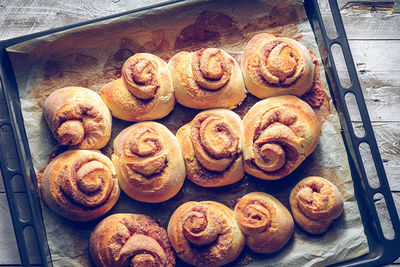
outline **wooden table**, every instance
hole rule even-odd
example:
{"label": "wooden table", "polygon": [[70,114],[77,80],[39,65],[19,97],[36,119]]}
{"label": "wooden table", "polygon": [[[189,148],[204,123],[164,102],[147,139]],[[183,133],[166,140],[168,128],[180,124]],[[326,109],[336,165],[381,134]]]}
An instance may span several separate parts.
{"label": "wooden table", "polygon": [[[378,1],[363,1],[351,2],[343,0],[339,0],[339,5],[358,74],[384,165],[398,210],[400,213],[400,180],[396,176],[400,171],[400,14],[394,12],[394,3]],[[93,0],[89,1],[77,0],[60,0],[49,2],[45,0],[16,0],[12,1],[0,1],[0,40],[6,39],[52,28],[62,26],[117,13],[160,2],[161,0],[139,0],[134,1],[120,0]],[[0,181],[0,265],[18,266],[20,262],[3,183]],[[376,203],[382,216],[383,225],[390,225],[388,216],[384,212],[382,200],[377,198]],[[357,117],[356,109],[354,105],[350,110],[356,131],[363,127]],[[373,162],[367,160],[365,163],[367,172],[371,174],[373,180]],[[327,4],[321,4],[323,10],[327,10]],[[393,263],[400,266],[400,258]],[[324,19],[330,20],[325,11]],[[342,65],[340,73],[345,72]]]}

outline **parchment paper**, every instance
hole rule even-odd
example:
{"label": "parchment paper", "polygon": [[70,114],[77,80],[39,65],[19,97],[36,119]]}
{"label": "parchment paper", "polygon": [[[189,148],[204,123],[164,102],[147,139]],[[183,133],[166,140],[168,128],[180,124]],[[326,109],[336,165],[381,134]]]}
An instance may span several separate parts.
{"label": "parchment paper", "polygon": [[[224,49],[239,61],[246,43],[257,33],[268,32],[276,35],[297,39],[320,57],[312,30],[306,16],[302,2],[292,0],[282,1],[277,0],[265,1],[248,0],[244,1],[191,1],[128,15],[21,43],[8,49],[17,78],[23,115],[34,166],[38,170],[44,167],[52,156],[66,149],[59,146],[52,136],[43,116],[42,107],[45,98],[54,90],[66,86],[82,86],[98,91],[103,85],[119,76],[123,62],[136,52],[151,52],[167,60],[180,50],[194,50],[204,47],[218,47]],[[322,124],[322,134],[318,147],[292,174],[278,181],[264,181],[247,175],[238,183],[220,188],[201,188],[187,180],[179,193],[171,200],[158,204],[139,203],[122,194],[117,204],[106,216],[118,212],[144,213],[160,220],[161,225],[166,228],[170,215],[181,204],[188,201],[215,200],[233,208],[237,199],[248,192],[261,191],[274,195],[289,209],[288,193],[300,179],[312,175],[323,176],[337,185],[345,199],[344,214],[323,235],[310,235],[296,225],[293,237],[283,249],[273,255],[259,255],[246,248],[234,265],[259,266],[323,266],[359,256],[369,251],[354,193],[348,161],[342,138],[337,114],[332,104],[323,69],[320,61],[323,86],[328,96],[323,106],[315,110]],[[89,236],[96,224],[104,217],[88,223],[75,223],[60,217],[46,206],[42,205],[48,241],[54,266],[92,266],[88,253]],[[183,107],[177,104],[171,114],[159,121],[175,133],[179,127],[192,120],[198,111]],[[114,118],[112,138],[108,146],[102,150],[109,157],[112,153],[112,139],[124,128],[132,124]],[[258,99],[248,94],[243,104],[235,111],[242,117]],[[177,259],[177,266],[183,266],[183,262]]]}

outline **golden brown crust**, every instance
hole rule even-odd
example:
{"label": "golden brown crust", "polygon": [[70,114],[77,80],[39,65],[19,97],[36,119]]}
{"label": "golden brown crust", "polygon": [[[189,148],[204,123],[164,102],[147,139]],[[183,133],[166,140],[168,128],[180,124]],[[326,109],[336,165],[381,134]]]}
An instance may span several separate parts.
{"label": "golden brown crust", "polygon": [[90,255],[97,267],[140,266],[171,267],[175,265],[175,257],[168,239],[167,233],[156,221],[145,215],[137,214],[124,214],[114,214],[102,220],[96,227],[90,237]]}
{"label": "golden brown crust", "polygon": [[100,93],[101,97],[107,106],[111,111],[112,115],[120,119],[130,121],[139,121],[159,119],[169,114],[175,105],[174,90],[171,77],[168,68],[167,63],[160,58],[152,54],[146,53],[138,53],[127,59],[122,68],[122,77],[107,84],[101,89]]}
{"label": "golden brown crust", "polygon": [[171,243],[178,257],[190,264],[196,266],[219,266],[227,264],[233,261],[240,255],[245,243],[245,239],[236,221],[233,211],[224,205],[213,201],[206,201],[196,202],[192,201],[185,203],[176,209],[170,219],[168,226],[168,234]]}
{"label": "golden brown crust", "polygon": [[262,179],[271,180],[279,179],[289,174],[297,168],[305,158],[313,152],[318,143],[321,132],[320,126],[317,118],[314,112],[308,104],[295,96],[279,96],[268,98],[260,101],[253,106],[245,116],[242,123],[243,137],[244,170],[251,175]]}
{"label": "golden brown crust", "polygon": [[342,214],[344,206],[344,201],[339,191],[336,186],[324,178],[315,176],[310,176],[300,181],[291,191],[289,199],[293,216],[297,224],[309,233],[316,234],[320,234],[326,231],[330,224]]}
{"label": "golden brown crust", "polygon": [[184,162],[179,144],[176,138],[166,127],[159,123],[155,122],[139,122],[123,130],[114,140],[114,153],[112,156],[112,160],[115,166],[119,183],[123,191],[132,198],[141,201],[155,203],[165,201],[171,198],[178,193],[183,184],[186,174]]}
{"label": "golden brown crust", "polygon": [[169,60],[168,64],[173,80],[175,91],[175,95],[177,102],[185,106],[198,109],[217,108],[224,108],[233,109],[241,103],[246,95],[246,91],[239,65],[235,60],[222,49],[212,48],[204,48],[194,52],[181,51]]}
{"label": "golden brown crust", "polygon": [[88,221],[102,216],[112,208],[119,198],[120,191],[117,180],[115,176],[115,170],[111,160],[99,152],[86,150],[70,150],[61,154],[51,161],[44,171],[39,186],[41,196],[48,206],[61,216],[74,221]]}
{"label": "golden brown crust", "polygon": [[50,94],[45,101],[44,106],[44,114],[47,122],[56,140],[62,145],[68,145],[76,149],[99,149],[104,147],[109,141],[111,134],[112,119],[111,114],[107,107],[103,102],[99,95],[95,92],[86,88],[80,87],[67,87],[56,90]]}
{"label": "golden brown crust", "polygon": [[241,68],[246,86],[249,92],[259,98],[264,98],[281,95],[293,95],[300,96],[307,92],[313,85],[314,67],[311,56],[308,49],[303,45],[295,40],[288,38],[280,38],[270,34],[262,33],[253,37],[246,46],[242,57]]}
{"label": "golden brown crust", "polygon": [[181,147],[186,166],[187,174],[188,179],[201,186],[208,187],[213,187],[222,186],[234,183],[238,181],[244,176],[241,143],[242,143],[241,130],[241,121],[239,116],[232,111],[225,109],[214,109],[201,112],[189,123],[180,128],[176,135]]}
{"label": "golden brown crust", "polygon": [[252,192],[239,199],[234,210],[237,221],[241,230],[246,236],[247,244],[250,248],[252,250],[258,253],[272,253],[281,249],[290,239],[293,233],[294,224],[293,219],[289,211],[283,206],[279,200],[268,194],[260,192]]}

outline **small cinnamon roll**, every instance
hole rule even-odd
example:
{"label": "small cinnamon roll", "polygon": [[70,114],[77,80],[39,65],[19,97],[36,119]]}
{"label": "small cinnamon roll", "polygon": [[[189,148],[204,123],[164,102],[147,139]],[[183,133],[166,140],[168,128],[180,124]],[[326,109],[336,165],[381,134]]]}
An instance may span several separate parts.
{"label": "small cinnamon roll", "polygon": [[178,257],[187,263],[196,266],[221,266],[229,263],[235,260],[240,254],[245,244],[245,239],[236,221],[233,211],[224,205],[213,201],[207,201],[195,202],[191,201],[183,204],[176,209],[170,219],[168,226],[168,235],[171,243]]}
{"label": "small cinnamon roll", "polygon": [[246,91],[239,65],[235,60],[222,49],[212,48],[204,48],[194,52],[182,51],[171,58],[168,64],[173,80],[175,91],[175,95],[177,102],[187,107],[199,109],[216,108],[224,108],[233,109],[239,105],[244,99],[246,95]]}
{"label": "small cinnamon roll", "polygon": [[232,111],[225,109],[213,109],[201,112],[189,123],[180,128],[176,135],[181,147],[186,166],[187,174],[188,179],[201,186],[208,187],[214,187],[232,184],[238,181],[244,176],[241,143],[241,120],[239,116]]}
{"label": "small cinnamon roll", "polygon": [[294,223],[291,214],[281,202],[272,196],[268,194],[260,192],[253,192],[247,194],[238,200],[234,210],[235,215],[241,230],[246,236],[247,245],[248,245],[250,249],[258,253],[272,253],[281,249],[290,239],[293,233]]}
{"label": "small cinnamon roll", "polygon": [[112,159],[116,169],[118,180],[122,190],[130,197],[139,201],[155,203],[165,201],[176,195],[182,186],[186,175],[184,162],[179,144],[176,138],[166,127],[159,123],[150,121],[137,123],[123,130],[114,140],[114,152]]}
{"label": "small cinnamon roll", "polygon": [[102,216],[112,208],[119,198],[120,191],[115,174],[115,170],[111,160],[99,152],[86,150],[71,150],[62,153],[51,161],[44,171],[39,183],[39,188],[42,198],[48,206],[61,216],[73,221],[88,221]]}
{"label": "small cinnamon roll", "polygon": [[97,267],[141,266],[164,267],[173,267],[175,264],[175,257],[167,236],[167,232],[154,220],[146,215],[136,214],[114,214],[102,220],[96,227],[90,237],[90,254],[93,261]]}
{"label": "small cinnamon roll", "polygon": [[137,53],[125,61],[122,70],[122,77],[107,84],[101,89],[100,94],[104,102],[111,111],[112,115],[120,119],[128,121],[141,121],[158,119],[164,117],[170,113],[173,108],[175,103],[174,90],[170,74],[168,68],[167,63],[160,58],[152,54],[146,53]]}
{"label": "small cinnamon roll", "polygon": [[241,67],[246,86],[249,92],[259,98],[264,98],[281,95],[292,95],[301,96],[309,90],[313,86],[314,72],[314,66],[311,54],[307,48],[297,41],[289,38],[277,37],[271,34],[262,33],[253,37],[246,46],[242,56]]}
{"label": "small cinnamon roll", "polygon": [[56,140],[62,145],[70,146],[75,149],[99,149],[104,147],[109,141],[111,134],[112,119],[111,114],[107,107],[97,93],[89,89],[81,87],[65,87],[54,91],[49,95],[45,101],[43,110],[47,122]]}
{"label": "small cinnamon roll", "polygon": [[244,170],[249,174],[262,179],[271,180],[280,179],[295,170],[304,160],[308,156],[313,152],[318,143],[321,132],[320,126],[317,118],[314,112],[310,106],[296,96],[278,96],[268,98],[260,101],[255,104],[244,117],[242,126],[243,132],[243,138]]}
{"label": "small cinnamon roll", "polygon": [[309,233],[316,234],[320,234],[326,231],[329,226],[342,214],[344,207],[344,201],[337,187],[329,181],[321,177],[315,176],[310,176],[300,181],[291,191],[289,200],[293,216],[297,224]]}

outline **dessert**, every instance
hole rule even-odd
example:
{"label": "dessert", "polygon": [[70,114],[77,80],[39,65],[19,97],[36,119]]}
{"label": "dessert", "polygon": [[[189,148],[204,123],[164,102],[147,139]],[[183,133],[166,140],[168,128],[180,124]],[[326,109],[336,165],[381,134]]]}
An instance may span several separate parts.
{"label": "dessert", "polygon": [[168,239],[166,231],[154,220],[148,216],[139,214],[120,213],[109,216],[101,221],[96,227],[92,233],[90,239],[90,256],[97,267],[140,266],[171,267],[175,265],[175,257]]}
{"label": "dessert", "polygon": [[242,102],[246,95],[246,91],[240,68],[237,62],[228,54],[224,50],[216,48],[204,48],[194,52],[181,51],[169,60],[168,65],[173,79],[176,101],[184,106],[197,109],[222,108],[234,109]]}
{"label": "dessert", "polygon": [[232,111],[225,109],[213,109],[201,112],[189,123],[181,127],[178,131],[176,135],[181,147],[186,166],[187,176],[189,179],[198,185],[206,187],[214,187],[232,184],[240,180],[244,176],[241,143],[242,143],[241,130],[241,120],[239,116]]}
{"label": "dessert", "polygon": [[273,96],[284,95],[292,95],[301,96],[309,90],[313,86],[314,70],[314,66],[311,54],[307,48],[296,40],[288,38],[278,37],[271,34],[262,33],[253,37],[246,46],[242,56],[241,67],[246,87],[249,92],[257,97],[262,99]]}
{"label": "dessert", "polygon": [[117,135],[113,143],[114,149],[112,160],[116,169],[118,180],[122,190],[130,197],[139,201],[155,203],[165,201],[176,195],[182,186],[186,175],[185,166],[180,147],[176,137],[166,127],[159,123],[150,121],[137,123],[125,129]]}
{"label": "dessert", "polygon": [[247,245],[248,245],[250,249],[258,253],[273,253],[281,249],[289,241],[293,234],[294,223],[291,214],[283,204],[276,198],[268,194],[261,192],[253,192],[247,194],[238,200],[234,210],[237,221],[241,230],[246,236]]}
{"label": "dessert", "polygon": [[112,208],[119,198],[120,191],[115,174],[115,170],[111,160],[99,152],[87,150],[71,150],[62,153],[51,161],[44,171],[42,176],[39,180],[39,190],[42,198],[46,204],[58,214],[72,221],[88,221],[102,216]]}
{"label": "dessert", "polygon": [[101,89],[100,94],[104,102],[111,111],[112,115],[123,120],[136,122],[141,121],[158,119],[164,117],[170,113],[175,104],[174,91],[170,74],[168,68],[167,63],[160,58],[152,54],[146,53],[137,53],[126,60],[122,68],[122,77],[107,84]]}
{"label": "dessert", "polygon": [[43,109],[46,120],[52,132],[55,139],[62,145],[70,146],[75,149],[98,149],[102,148],[108,143],[111,134],[112,118],[109,110],[97,93],[89,89],[81,87],[65,87],[54,91],[46,98]]}
{"label": "dessert", "polygon": [[175,210],[170,219],[168,226],[168,235],[171,243],[178,257],[187,263],[196,266],[221,266],[230,263],[238,257],[242,250],[245,244],[245,239],[236,221],[233,211],[224,205],[213,201],[205,201],[197,202],[191,201],[183,204]]}
{"label": "dessert", "polygon": [[311,154],[317,146],[321,132],[320,126],[317,118],[314,112],[308,104],[295,96],[279,96],[268,98],[258,102],[253,106],[245,116],[243,120],[243,142],[244,170],[249,174],[262,179],[271,180],[275,180],[285,177],[297,168],[305,158]]}
{"label": "dessert", "polygon": [[326,179],[318,176],[310,176],[300,181],[291,191],[289,200],[293,216],[297,224],[306,231],[313,234],[320,234],[326,231],[329,226],[342,214],[344,206],[344,201],[339,191],[335,185]]}

